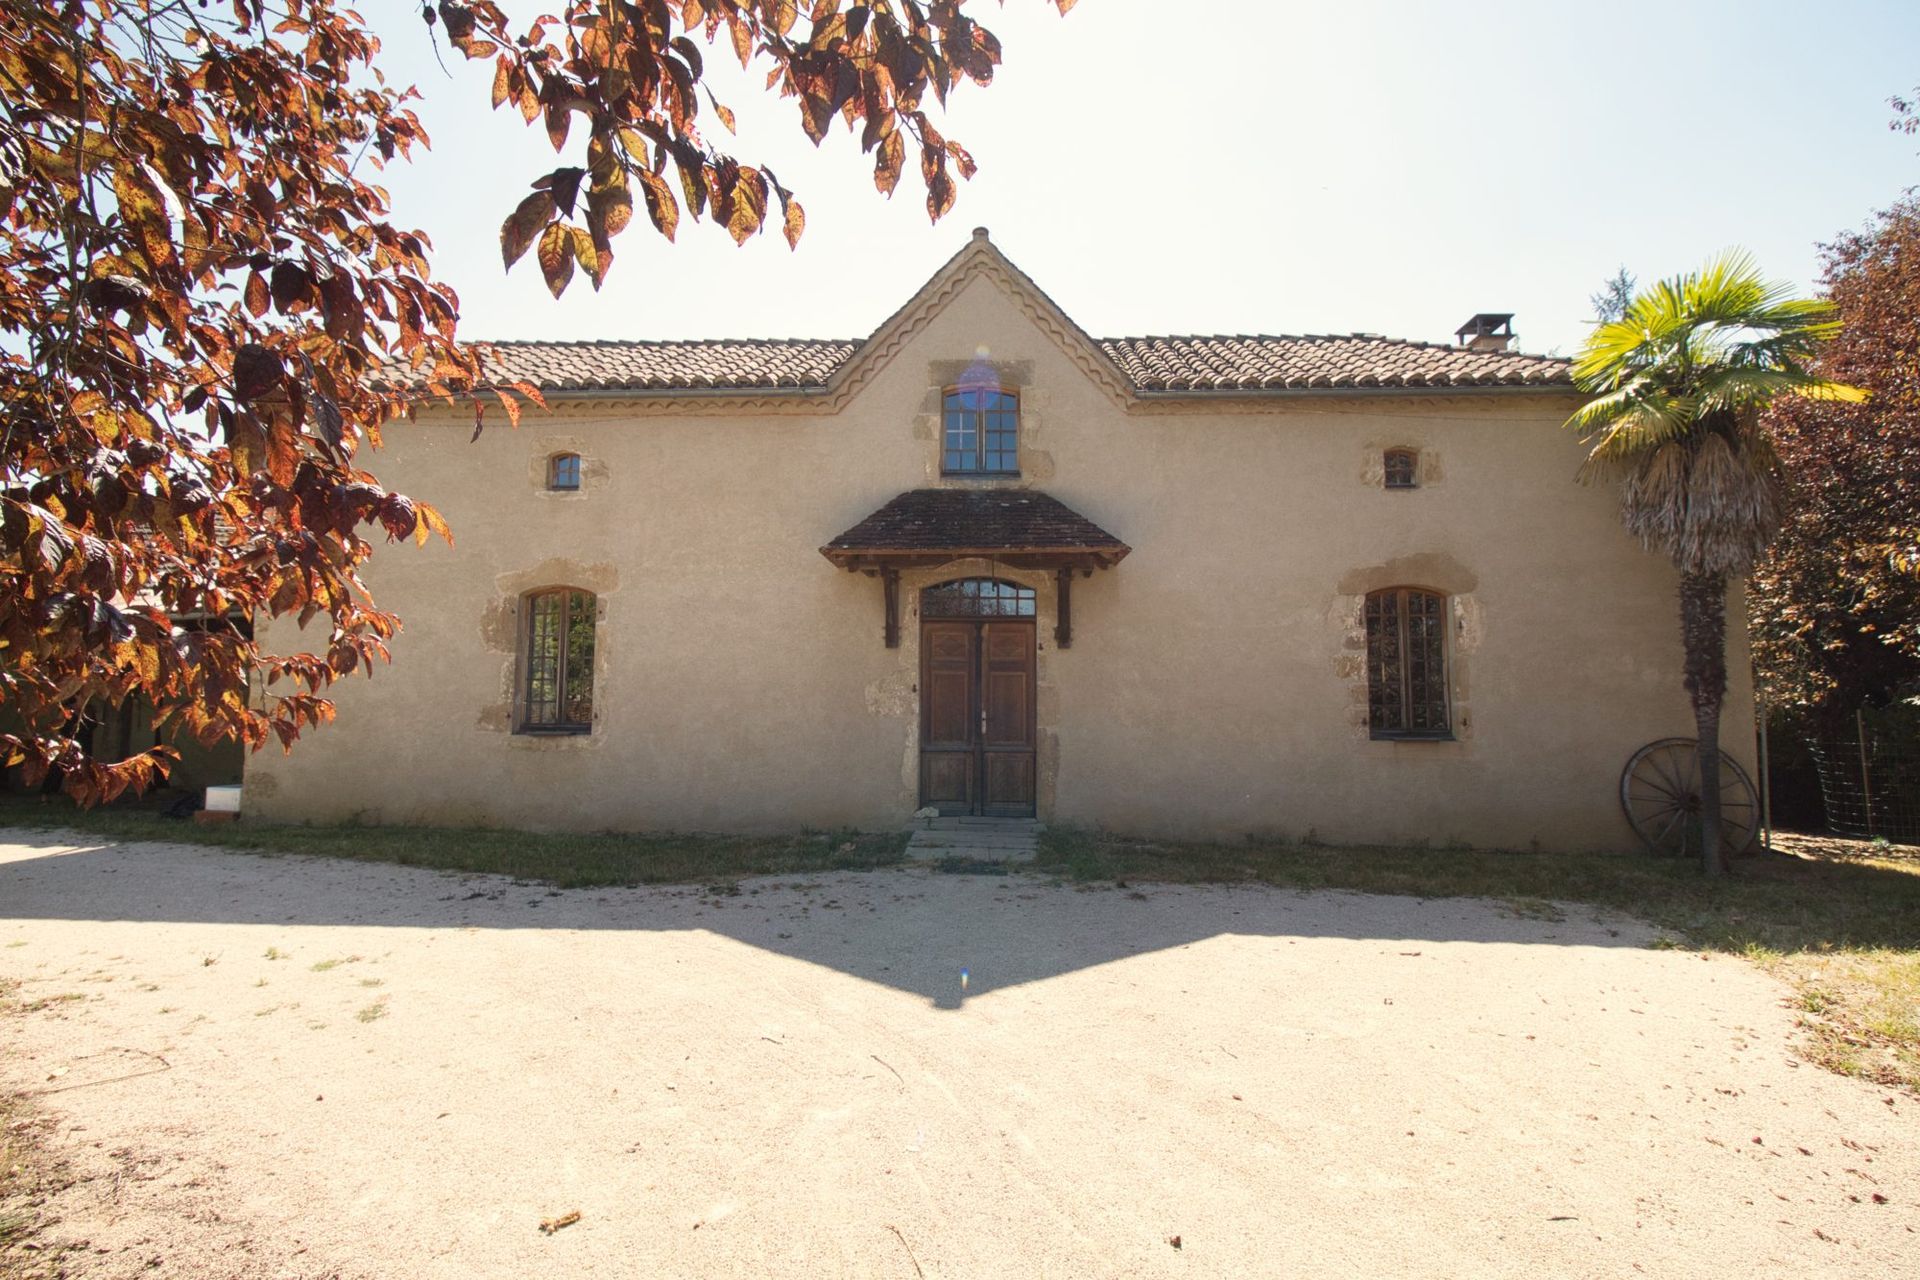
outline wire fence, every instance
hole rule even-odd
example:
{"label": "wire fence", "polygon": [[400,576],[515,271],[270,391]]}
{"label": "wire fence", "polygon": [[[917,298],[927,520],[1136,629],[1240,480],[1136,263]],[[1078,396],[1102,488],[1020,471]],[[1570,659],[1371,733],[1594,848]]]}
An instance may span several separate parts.
{"label": "wire fence", "polygon": [[1883,839],[1892,843],[1920,845],[1920,715],[1906,714],[1902,712],[1858,713],[1852,734],[1815,735],[1807,743],[1816,768],[1828,827],[1837,834],[1866,839]]}

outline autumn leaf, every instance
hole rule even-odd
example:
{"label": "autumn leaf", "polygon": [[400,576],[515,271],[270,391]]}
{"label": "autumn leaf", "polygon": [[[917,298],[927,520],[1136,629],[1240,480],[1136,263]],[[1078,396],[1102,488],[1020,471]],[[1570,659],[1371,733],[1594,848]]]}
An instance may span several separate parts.
{"label": "autumn leaf", "polygon": [[658,230],[671,242],[677,229],[679,214],[678,204],[670,187],[659,175],[644,169],[636,173],[642,185],[642,192],[650,219]]}
{"label": "autumn leaf", "polygon": [[500,235],[504,265],[509,268],[522,257],[555,213],[555,206],[550,194],[542,189],[526,197],[502,226]]}
{"label": "autumn leaf", "polygon": [[245,305],[250,314],[257,318],[266,316],[271,304],[271,297],[266,279],[259,271],[251,271],[246,282],[244,294]]}
{"label": "autumn leaf", "polygon": [[895,188],[904,166],[905,148],[901,134],[896,131],[886,136],[879,146],[875,164],[875,185],[882,194],[890,196]]}
{"label": "autumn leaf", "polygon": [[121,218],[133,235],[136,247],[156,272],[176,266],[177,258],[169,232],[169,219],[158,187],[138,160],[129,159],[115,165],[113,177],[114,192]]}
{"label": "autumn leaf", "polygon": [[715,98],[709,88],[707,94],[711,106],[726,129],[730,133],[736,133],[736,119],[734,113]]}
{"label": "autumn leaf", "polygon": [[295,262],[283,261],[275,264],[270,278],[272,299],[276,308],[283,314],[293,312],[298,305],[306,301],[311,281],[308,273],[304,267]]}
{"label": "autumn leaf", "polygon": [[557,299],[562,295],[571,278],[575,261],[570,230],[564,223],[554,222],[548,226],[539,241],[537,257],[543,277],[552,295]]}
{"label": "autumn leaf", "polygon": [[239,347],[233,358],[233,385],[235,397],[244,401],[255,400],[271,392],[279,386],[284,375],[284,366],[279,356],[263,345],[252,343]]}
{"label": "autumn leaf", "polygon": [[606,266],[610,265],[611,257],[610,251],[604,254],[595,241],[594,235],[587,228],[573,227],[569,229],[572,257],[589,276],[594,288],[598,290],[604,277]]}

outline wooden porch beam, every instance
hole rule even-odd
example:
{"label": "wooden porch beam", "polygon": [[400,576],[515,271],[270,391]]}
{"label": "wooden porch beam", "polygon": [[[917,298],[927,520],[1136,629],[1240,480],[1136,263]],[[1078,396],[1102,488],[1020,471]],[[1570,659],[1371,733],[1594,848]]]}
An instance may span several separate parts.
{"label": "wooden porch beam", "polygon": [[885,648],[898,649],[900,641],[899,610],[899,569],[889,566],[882,566],[879,571],[882,582],[885,614],[884,631]]}
{"label": "wooden porch beam", "polygon": [[1062,649],[1070,648],[1072,639],[1071,602],[1071,585],[1075,571],[1069,566],[1063,566],[1056,570],[1057,596],[1056,602],[1057,620],[1055,633],[1057,646]]}

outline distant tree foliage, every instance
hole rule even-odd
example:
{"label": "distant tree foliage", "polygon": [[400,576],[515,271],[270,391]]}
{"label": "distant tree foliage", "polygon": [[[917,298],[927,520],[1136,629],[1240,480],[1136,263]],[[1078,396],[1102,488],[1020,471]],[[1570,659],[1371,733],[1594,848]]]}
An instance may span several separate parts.
{"label": "distant tree foliage", "polygon": [[1867,402],[1787,401],[1772,410],[1767,425],[1783,461],[1798,481],[1788,519],[1751,583],[1750,606],[1757,673],[1770,700],[1806,709],[1816,722],[1846,720],[1858,707],[1920,692],[1920,199],[1909,197],[1823,249],[1823,292],[1833,303],[1843,327],[1815,358],[1820,374],[1867,389]]}
{"label": "distant tree foliage", "polygon": [[1634,298],[1637,279],[1623,265],[1614,276],[1609,278],[1598,291],[1590,295],[1590,303],[1595,313],[1593,323],[1603,325],[1618,321],[1625,315]]}
{"label": "distant tree foliage", "polygon": [[[150,702],[158,733],[287,745],[334,714],[327,687],[385,657],[399,620],[377,608],[359,575],[376,530],[391,540],[451,535],[435,508],[382,488],[358,455],[422,395],[473,401],[477,430],[487,397],[516,420],[530,385],[490,385],[482,353],[459,343],[457,296],[430,275],[427,237],[389,224],[387,195],[366,174],[428,143],[408,99],[379,73],[379,44],[357,12],[335,0],[12,0],[0,5],[0,590],[0,756],[32,785],[53,774],[83,804],[109,799],[163,777],[173,753],[163,746],[118,763],[89,757],[88,716],[136,697]],[[944,215],[974,161],[925,114],[963,79],[985,85],[1001,57],[997,39],[961,12],[964,1],[572,0],[515,33],[496,4],[446,1],[422,12],[456,49],[494,62],[492,101],[543,127],[557,150],[584,136],[583,162],[544,174],[501,229],[506,264],[533,250],[556,297],[578,266],[598,287],[638,197],[655,227],[671,240],[681,215],[709,216],[742,241],[768,222],[770,200],[790,242],[805,226],[798,200],[768,171],[717,152],[702,135],[702,48],[723,39],[740,61],[770,63],[768,90],[798,100],[802,129],[818,143],[836,116],[858,129],[882,192],[916,159],[932,217]],[[297,617],[313,652],[269,653],[254,642],[254,619]],[[733,114],[706,92],[706,107],[729,130]]]}

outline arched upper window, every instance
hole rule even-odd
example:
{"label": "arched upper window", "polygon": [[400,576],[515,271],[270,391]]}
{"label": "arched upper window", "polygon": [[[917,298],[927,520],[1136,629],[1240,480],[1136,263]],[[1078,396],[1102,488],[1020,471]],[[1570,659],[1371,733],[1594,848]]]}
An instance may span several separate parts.
{"label": "arched upper window", "polygon": [[1034,617],[1036,610],[1035,590],[1011,582],[983,578],[950,581],[926,588],[922,594],[922,615],[927,618],[1010,617]]}
{"label": "arched upper window", "polygon": [[558,733],[584,733],[592,730],[596,600],[592,593],[567,587],[536,592],[524,597],[524,697],[520,727],[523,732]]}
{"label": "arched upper window", "polygon": [[1369,593],[1365,600],[1369,726],[1373,737],[1446,737],[1450,735],[1446,654],[1447,597],[1418,588],[1394,588]]}
{"label": "arched upper window", "polygon": [[575,491],[581,488],[581,459],[578,454],[564,452],[553,455],[549,460],[548,471],[548,488],[557,491]]}
{"label": "arched upper window", "polygon": [[1386,451],[1384,455],[1385,487],[1389,489],[1409,489],[1418,487],[1418,452],[1409,448],[1394,448]]}
{"label": "arched upper window", "polygon": [[964,387],[948,391],[943,398],[943,437],[942,472],[949,474],[1018,474],[1019,409],[1016,394],[996,387],[980,388]]}

